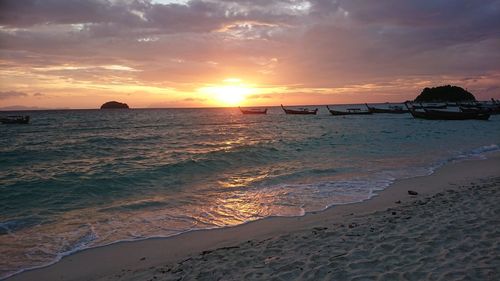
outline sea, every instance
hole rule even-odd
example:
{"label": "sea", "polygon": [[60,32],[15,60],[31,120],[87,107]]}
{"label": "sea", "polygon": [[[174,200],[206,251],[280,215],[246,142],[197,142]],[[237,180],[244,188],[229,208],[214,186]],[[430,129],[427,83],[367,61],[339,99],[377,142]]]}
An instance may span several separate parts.
{"label": "sea", "polygon": [[[301,216],[308,212],[323,210],[331,206],[367,200],[399,179],[429,175],[445,163],[485,158],[489,152],[500,151],[500,116],[492,116],[489,121],[437,121],[413,119],[409,114],[381,114],[350,116],[331,116],[324,106],[308,106],[320,108],[318,115],[285,115],[280,107],[270,107],[267,115],[244,115],[236,108],[181,109],[79,110],[63,110],[20,112],[31,116],[31,125],[0,125],[0,258],[0,279],[33,268],[49,265],[70,254],[85,249],[125,241],[171,236],[194,230],[228,227],[272,216]],[[347,106],[334,106],[340,110]]]}

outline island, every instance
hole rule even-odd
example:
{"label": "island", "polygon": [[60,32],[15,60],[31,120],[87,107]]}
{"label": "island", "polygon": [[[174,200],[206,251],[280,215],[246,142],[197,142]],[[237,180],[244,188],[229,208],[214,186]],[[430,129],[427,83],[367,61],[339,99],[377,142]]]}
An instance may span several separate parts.
{"label": "island", "polygon": [[105,103],[99,108],[104,109],[129,109],[129,107],[126,103],[122,103],[115,101],[110,101]]}
{"label": "island", "polygon": [[420,95],[415,99],[415,102],[466,102],[477,101],[473,94],[462,88],[457,86],[446,85],[444,86],[435,87],[429,88],[424,88]]}

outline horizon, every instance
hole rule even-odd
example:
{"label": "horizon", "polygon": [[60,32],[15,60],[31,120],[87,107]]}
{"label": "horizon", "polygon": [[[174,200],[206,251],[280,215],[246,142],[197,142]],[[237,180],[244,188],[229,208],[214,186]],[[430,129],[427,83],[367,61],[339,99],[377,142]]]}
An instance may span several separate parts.
{"label": "horizon", "polygon": [[423,88],[449,84],[462,87],[473,93],[478,100],[500,99],[500,60],[499,47],[500,2],[492,0],[476,2],[446,0],[395,2],[391,1],[281,0],[259,2],[202,0],[145,0],[141,1],[91,0],[85,2],[74,0],[56,0],[44,3],[28,1],[3,0],[0,6],[0,108],[22,106],[41,109],[93,109],[110,100],[125,102],[132,108],[177,108],[260,107],[283,103],[291,106],[322,104],[395,103],[414,99]]}
{"label": "horizon", "polygon": [[[131,107],[129,104],[129,108],[124,110],[133,110],[134,109],[141,110],[152,109],[150,110],[161,109],[238,109],[239,107],[244,108],[271,108],[276,107],[280,108],[281,104],[279,105],[270,105],[248,106],[206,106],[178,107]],[[100,107],[86,108],[72,108],[68,107],[64,108],[50,108],[30,107],[26,107],[18,105],[13,105],[15,106],[3,107],[0,108],[0,112],[17,111],[42,111],[83,110],[102,110]],[[363,105],[365,104],[363,101],[358,103],[336,103],[314,104],[283,104],[284,107],[298,107],[331,106]],[[401,102],[378,102],[366,103],[370,105],[397,104],[403,104],[407,101],[403,101]],[[490,102],[490,100],[477,100],[477,102]],[[110,109],[112,110],[122,110],[124,109]],[[444,102],[434,102],[438,104]],[[109,109],[103,109],[108,111]]]}
{"label": "horizon", "polygon": [[[275,107],[281,107],[281,103],[280,105],[270,105],[248,106],[241,106],[237,105],[233,106],[206,106],[178,107],[133,107],[129,105],[129,109],[236,109],[240,107],[243,108],[262,108],[266,107],[270,108]],[[18,111],[57,110],[101,110],[100,106],[91,108],[72,108],[68,107],[64,108],[51,108],[31,107],[27,107],[19,105],[12,105],[14,106],[2,107],[1,106],[0,111]],[[334,106],[357,105],[365,105],[364,101],[359,103],[345,103],[311,104],[283,104],[283,106],[288,107],[300,107],[323,106],[331,105]],[[403,102],[384,102],[366,103],[369,104],[405,104],[404,100]]]}

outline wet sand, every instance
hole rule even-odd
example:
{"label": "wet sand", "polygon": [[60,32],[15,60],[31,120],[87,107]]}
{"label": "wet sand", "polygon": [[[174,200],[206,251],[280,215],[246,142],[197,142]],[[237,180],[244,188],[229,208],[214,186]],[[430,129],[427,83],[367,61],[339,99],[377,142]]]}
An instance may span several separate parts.
{"label": "wet sand", "polygon": [[[441,168],[432,175],[398,181],[372,199],[364,202],[333,207],[321,212],[310,213],[302,217],[266,219],[231,228],[195,231],[168,238],[119,243],[104,247],[86,250],[67,257],[52,266],[25,272],[7,280],[233,280],[425,280],[500,280],[500,156],[497,152],[485,160],[472,160],[449,164]],[[416,191],[418,195],[409,195],[408,190]]]}

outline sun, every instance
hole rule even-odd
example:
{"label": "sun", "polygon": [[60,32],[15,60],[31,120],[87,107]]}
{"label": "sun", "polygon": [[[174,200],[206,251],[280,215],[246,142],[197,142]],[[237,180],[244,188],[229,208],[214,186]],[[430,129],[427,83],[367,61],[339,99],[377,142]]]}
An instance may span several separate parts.
{"label": "sun", "polygon": [[217,99],[224,104],[234,106],[239,104],[245,100],[245,96],[251,93],[251,89],[240,86],[224,86],[220,87],[215,87],[214,90]]}
{"label": "sun", "polygon": [[255,88],[245,84],[239,79],[235,78],[229,78],[224,80],[224,84],[220,85],[216,85],[204,87],[199,89],[199,91],[210,96],[216,104],[226,106],[235,106],[239,105],[244,102],[247,96],[255,92]]}

